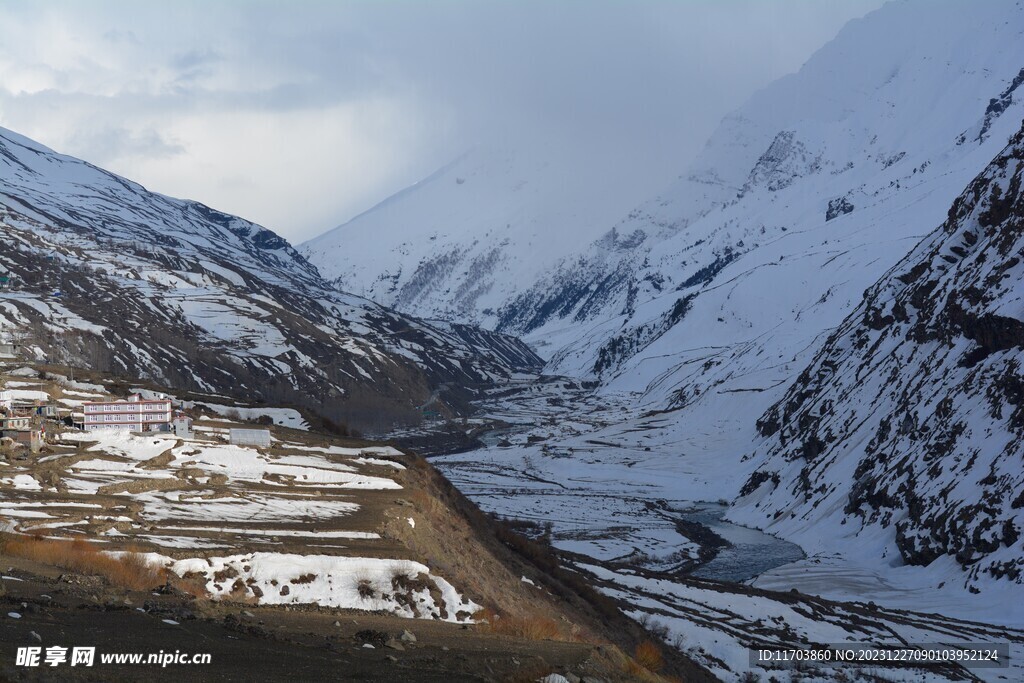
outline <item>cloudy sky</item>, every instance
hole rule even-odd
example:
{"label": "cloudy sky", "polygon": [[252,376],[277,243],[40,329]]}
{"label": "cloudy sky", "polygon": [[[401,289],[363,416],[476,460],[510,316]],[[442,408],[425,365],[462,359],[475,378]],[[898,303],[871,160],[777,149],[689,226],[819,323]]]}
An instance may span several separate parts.
{"label": "cloudy sky", "polygon": [[797,68],[847,21],[882,5],[884,0],[524,0],[517,2],[495,0],[242,2],[223,0],[157,2],[90,0],[47,2],[5,0],[0,6],[0,125],[114,171],[165,194],[195,199],[264,224],[297,243],[329,229],[478,144],[540,153],[555,144],[569,151],[561,163],[600,166],[656,191],[682,171],[721,117],[760,87]]}

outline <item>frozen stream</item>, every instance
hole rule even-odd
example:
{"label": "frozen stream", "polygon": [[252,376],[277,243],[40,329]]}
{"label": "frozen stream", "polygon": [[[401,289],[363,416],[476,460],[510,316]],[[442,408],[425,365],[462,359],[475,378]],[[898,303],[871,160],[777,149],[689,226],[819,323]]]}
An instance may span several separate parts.
{"label": "frozen stream", "polygon": [[696,569],[692,574],[697,577],[736,582],[744,582],[772,569],[803,559],[805,555],[799,546],[754,529],[734,524],[722,519],[728,507],[717,503],[697,503],[693,512],[685,512],[680,515],[685,520],[703,525],[730,543],[729,547],[722,548],[714,559]]}

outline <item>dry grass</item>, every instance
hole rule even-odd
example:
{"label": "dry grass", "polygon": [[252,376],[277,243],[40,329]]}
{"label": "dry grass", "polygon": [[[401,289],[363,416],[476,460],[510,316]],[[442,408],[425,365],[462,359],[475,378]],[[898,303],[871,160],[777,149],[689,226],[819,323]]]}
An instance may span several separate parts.
{"label": "dry grass", "polygon": [[184,593],[196,599],[204,599],[209,597],[209,593],[206,589],[206,583],[205,579],[195,577],[183,578],[169,572],[168,576],[172,585],[173,586]]}
{"label": "dry grass", "polygon": [[648,671],[656,673],[660,671],[664,668],[664,660],[660,649],[654,642],[647,640],[636,646],[634,654],[634,661]]}
{"label": "dry grass", "polygon": [[444,515],[448,513],[443,502],[439,500],[429,492],[424,490],[412,490],[407,492],[407,497],[417,510],[428,515]]}
{"label": "dry grass", "polygon": [[473,615],[476,620],[485,620],[481,625],[481,629],[489,633],[532,640],[547,640],[570,641],[574,640],[566,629],[562,628],[558,622],[552,619],[535,615],[521,617],[499,615],[492,610],[483,610]]}
{"label": "dry grass", "polygon": [[148,564],[142,555],[136,552],[128,552],[115,557],[102,552],[94,545],[82,539],[68,541],[48,539],[37,536],[25,536],[6,534],[0,539],[3,552],[10,555],[68,569],[79,573],[102,576],[114,585],[133,590],[144,590],[163,585],[166,581],[166,570]]}

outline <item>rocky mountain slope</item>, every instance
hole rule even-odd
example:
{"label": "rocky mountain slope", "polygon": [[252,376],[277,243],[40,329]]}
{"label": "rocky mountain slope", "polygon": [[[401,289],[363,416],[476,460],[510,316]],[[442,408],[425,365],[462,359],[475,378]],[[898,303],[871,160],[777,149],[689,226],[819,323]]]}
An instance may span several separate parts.
{"label": "rocky mountain slope", "polygon": [[966,583],[973,590],[996,578],[1024,584],[1024,462],[1024,372],[1021,367],[1024,328],[1024,128],[952,205],[947,220],[874,286],[778,402],[757,423],[765,438],[753,457],[765,459],[745,485],[736,515],[814,547],[828,547],[851,535],[882,535],[898,554],[895,562],[924,566],[954,562],[966,572]]}
{"label": "rocky mountain slope", "polygon": [[167,198],[82,161],[58,154],[13,132],[0,130],[0,226],[6,246],[0,256],[0,265],[13,277],[12,289],[0,293],[0,328],[37,358],[157,381],[177,388],[296,405],[360,428],[378,428],[417,417],[416,407],[442,393],[455,405],[470,394],[473,387],[539,364],[536,356],[516,339],[448,323],[434,325],[399,314],[361,298],[338,292],[282,238],[262,227],[195,202]]}

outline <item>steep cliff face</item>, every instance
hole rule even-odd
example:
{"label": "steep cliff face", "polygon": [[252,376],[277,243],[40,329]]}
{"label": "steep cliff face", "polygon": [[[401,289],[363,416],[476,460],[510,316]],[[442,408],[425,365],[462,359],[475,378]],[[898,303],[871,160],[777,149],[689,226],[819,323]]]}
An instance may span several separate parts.
{"label": "steep cliff face", "polygon": [[[84,162],[57,153],[16,134],[0,129],[0,233],[5,238],[0,263],[15,283],[0,295],[0,332],[16,338],[36,358],[154,380],[171,387],[298,405],[366,429],[417,418],[415,408],[443,386],[474,387],[541,363],[523,343],[504,335],[424,322],[334,289],[283,239],[265,228],[194,202],[168,198]],[[468,390],[450,398],[465,401]]]}
{"label": "steep cliff face", "polygon": [[[881,535],[894,547],[903,563],[926,566],[943,557],[954,558],[972,585],[996,578],[1024,584],[1024,215],[1024,128],[952,204],[947,220],[874,286],[778,402],[757,423],[764,440],[752,457],[764,460],[744,488],[735,515],[763,526],[810,540],[817,522],[820,531],[844,524],[849,535]],[[826,532],[813,545],[826,544]]]}

